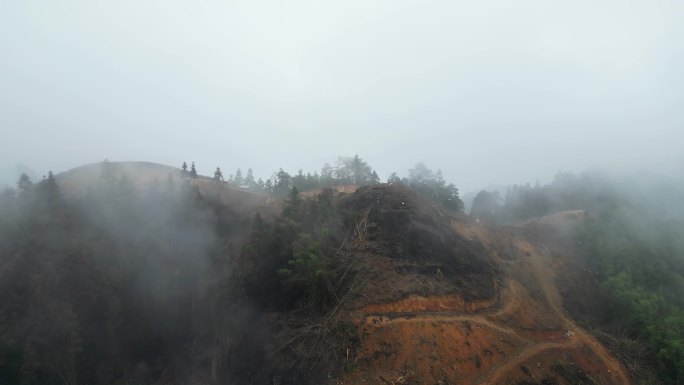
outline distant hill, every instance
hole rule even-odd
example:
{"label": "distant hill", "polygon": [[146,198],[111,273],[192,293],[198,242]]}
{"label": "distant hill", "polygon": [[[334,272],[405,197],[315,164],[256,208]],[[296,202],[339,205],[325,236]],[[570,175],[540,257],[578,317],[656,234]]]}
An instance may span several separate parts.
{"label": "distant hill", "polygon": [[78,198],[84,195],[95,185],[102,180],[105,167],[109,169],[109,177],[119,180],[123,178],[141,192],[145,192],[151,189],[163,189],[169,182],[177,184],[184,183],[189,183],[197,187],[200,193],[205,197],[219,202],[243,213],[248,213],[269,202],[269,196],[250,192],[233,187],[224,182],[216,182],[211,178],[199,175],[195,180],[184,174],[181,169],[156,163],[139,161],[131,162],[99,162],[78,167],[56,175],[61,191],[68,197]]}

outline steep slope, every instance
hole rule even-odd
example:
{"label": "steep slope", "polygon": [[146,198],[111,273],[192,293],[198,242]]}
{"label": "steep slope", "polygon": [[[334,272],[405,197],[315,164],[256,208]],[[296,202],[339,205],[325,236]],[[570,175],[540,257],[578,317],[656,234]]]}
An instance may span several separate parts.
{"label": "steep slope", "polygon": [[567,259],[571,258],[572,228],[584,217],[582,212],[567,212],[507,227],[487,226],[471,218],[450,216],[451,227],[458,237],[482,245],[499,271],[499,294],[488,299],[467,297],[455,292],[438,295],[410,295],[393,302],[373,303],[357,309],[354,313],[361,332],[361,343],[354,361],[355,370],[340,378],[338,384],[384,383],[396,384],[630,384],[623,366],[598,341],[575,323],[566,313],[554,278]]}
{"label": "steep slope", "polygon": [[448,212],[403,186],[386,184],[363,187],[341,201],[338,209],[347,220],[347,227],[353,227],[355,235],[351,241],[353,252],[361,256],[366,270],[377,274],[364,292],[366,300],[377,303],[400,299],[410,302],[415,296],[438,295],[456,293],[459,299],[451,299],[453,307],[456,303],[477,302],[492,302],[498,293],[497,272],[494,260],[480,242],[469,239],[451,229]]}

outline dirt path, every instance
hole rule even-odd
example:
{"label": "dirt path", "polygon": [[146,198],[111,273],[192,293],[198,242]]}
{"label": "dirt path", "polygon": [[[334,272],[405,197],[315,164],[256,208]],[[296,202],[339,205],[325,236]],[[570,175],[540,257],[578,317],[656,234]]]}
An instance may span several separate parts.
{"label": "dirt path", "polygon": [[618,376],[622,384],[631,384],[624,368],[609,352],[605,347],[598,342],[592,336],[577,325],[567,316],[562,304],[562,298],[555,284],[555,279],[556,273],[552,268],[552,262],[538,250],[530,245],[530,254],[527,258],[532,271],[551,307],[562,320],[565,325],[565,330],[570,330],[574,333],[573,339],[579,341],[589,348],[603,363],[614,375]]}
{"label": "dirt path", "polygon": [[446,322],[450,323],[467,322],[512,337],[521,342],[520,349],[514,354],[508,356],[485,373],[480,380],[474,380],[473,384],[490,385],[502,384],[508,377],[513,379],[520,376],[520,367],[527,361],[544,352],[559,349],[568,349],[586,352],[590,351],[610,373],[613,383],[631,384],[623,366],[599,343],[588,333],[574,323],[566,314],[561,296],[555,284],[556,272],[553,265],[554,261],[541,250],[525,242],[519,242],[518,246],[523,252],[520,261],[520,268],[531,275],[547,302],[546,308],[553,314],[559,316],[561,329],[558,333],[565,332],[565,339],[560,341],[539,341],[529,337],[529,330],[519,330],[514,326],[498,320],[501,315],[513,316],[518,312],[532,311],[528,309],[521,309],[526,302],[523,298],[529,295],[528,289],[512,277],[506,282],[500,305],[489,309],[467,313],[451,311],[439,311],[429,312],[419,311],[387,313],[365,313],[367,322],[374,328],[382,328],[393,324]]}
{"label": "dirt path", "polygon": [[520,338],[517,332],[510,328],[499,325],[481,316],[475,315],[462,315],[450,313],[402,313],[400,314],[382,314],[368,315],[371,316],[378,316],[393,317],[387,320],[382,321],[380,325],[384,326],[396,323],[410,323],[433,322],[447,322],[451,323],[460,322],[470,322],[474,324],[485,326],[493,330],[515,337]]}
{"label": "dirt path", "polygon": [[573,342],[557,343],[539,343],[531,346],[521,352],[510,360],[505,362],[500,366],[492,371],[490,375],[479,384],[484,385],[496,385],[500,384],[504,376],[509,374],[512,370],[517,370],[522,364],[538,354],[551,349],[568,348],[581,348],[582,344],[578,341]]}

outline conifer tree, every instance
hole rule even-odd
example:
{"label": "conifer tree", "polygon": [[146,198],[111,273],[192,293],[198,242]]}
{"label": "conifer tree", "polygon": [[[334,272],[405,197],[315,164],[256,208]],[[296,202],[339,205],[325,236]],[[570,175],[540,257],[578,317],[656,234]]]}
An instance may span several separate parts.
{"label": "conifer tree", "polygon": [[26,173],[22,173],[19,178],[17,182],[17,186],[21,193],[27,190],[33,183],[31,179]]}
{"label": "conifer tree", "polygon": [[190,173],[189,173],[191,178],[196,179],[198,175],[196,169],[195,163],[193,162],[191,164],[191,168]]}
{"label": "conifer tree", "polygon": [[247,172],[247,174],[244,180],[244,184],[247,189],[251,191],[255,191],[256,183],[253,175],[253,171],[250,167]]}
{"label": "conifer tree", "polygon": [[223,175],[219,167],[217,167],[214,174],[214,180],[215,182],[219,182],[223,180]]}
{"label": "conifer tree", "polygon": [[239,167],[236,171],[233,182],[234,183],[236,187],[243,187],[244,181],[242,175],[241,169]]}

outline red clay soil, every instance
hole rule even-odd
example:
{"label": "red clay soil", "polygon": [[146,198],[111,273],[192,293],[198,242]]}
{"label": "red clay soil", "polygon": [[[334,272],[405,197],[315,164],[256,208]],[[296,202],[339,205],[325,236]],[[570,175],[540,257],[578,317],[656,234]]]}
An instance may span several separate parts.
{"label": "red clay soil", "polygon": [[[364,306],[355,313],[361,336],[360,347],[347,366],[352,368],[346,375],[331,382],[339,384],[478,384],[484,385],[529,383],[534,384],[550,383],[569,384],[573,375],[581,376],[586,384],[626,385],[630,383],[624,367],[595,339],[571,320],[563,308],[562,300],[554,281],[560,262],[548,249],[528,242],[513,231],[495,230],[476,222],[466,223],[460,222],[453,228],[464,236],[476,239],[486,245],[511,245],[515,255],[498,260],[508,280],[499,287],[500,294],[491,301],[466,302],[457,295],[428,297],[413,296],[391,303]],[[554,224],[554,218],[545,218],[543,223],[535,222],[534,226]],[[575,216],[564,214],[556,223]]]}
{"label": "red clay soil", "polygon": [[497,304],[497,298],[487,299],[489,300],[466,301],[458,295],[450,295],[436,296],[428,298],[416,295],[411,295],[404,299],[391,303],[370,305],[361,309],[361,312],[370,314],[377,313],[399,313],[422,312],[456,311],[466,313],[471,313],[493,307]]}

